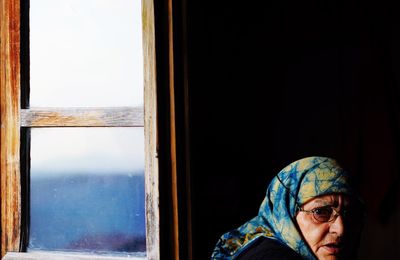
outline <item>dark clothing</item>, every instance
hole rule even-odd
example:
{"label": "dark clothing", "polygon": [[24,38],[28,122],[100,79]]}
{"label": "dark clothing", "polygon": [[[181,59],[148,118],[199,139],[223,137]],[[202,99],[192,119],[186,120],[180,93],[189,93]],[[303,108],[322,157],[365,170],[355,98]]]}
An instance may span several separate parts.
{"label": "dark clothing", "polygon": [[249,248],[239,255],[236,259],[241,260],[245,260],[249,259],[254,260],[261,260],[265,259],[272,260],[302,260],[303,258],[296,252],[292,249],[276,240],[262,237],[253,243]]}

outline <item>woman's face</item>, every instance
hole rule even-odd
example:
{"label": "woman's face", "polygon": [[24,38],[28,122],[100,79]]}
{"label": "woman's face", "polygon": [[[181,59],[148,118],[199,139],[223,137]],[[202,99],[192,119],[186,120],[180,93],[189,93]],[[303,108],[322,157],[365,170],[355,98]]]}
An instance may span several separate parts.
{"label": "woman's face", "polygon": [[[302,211],[299,211],[296,217],[297,223],[304,238],[312,250],[319,260],[324,259],[347,259],[348,252],[355,249],[358,238],[358,235],[349,231],[351,224],[357,233],[358,229],[356,223],[347,224],[352,221],[347,216],[343,218],[342,214],[343,210],[348,211],[351,207],[349,199],[345,195],[339,194],[333,194],[316,197],[302,205]],[[332,212],[334,217],[330,221],[324,222],[319,221],[316,218],[322,219],[327,216],[326,212],[331,212],[330,206],[334,209]],[[339,213],[338,216],[335,211]]]}

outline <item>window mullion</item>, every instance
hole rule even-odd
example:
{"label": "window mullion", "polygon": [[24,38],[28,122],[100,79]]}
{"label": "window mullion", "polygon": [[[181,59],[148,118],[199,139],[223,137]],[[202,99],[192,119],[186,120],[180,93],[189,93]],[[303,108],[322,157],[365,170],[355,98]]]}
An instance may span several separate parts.
{"label": "window mullion", "polygon": [[22,109],[21,114],[21,126],[26,127],[52,127],[64,126],[99,127],[144,127],[143,111],[143,107],[117,107],[115,108],[38,108]]}

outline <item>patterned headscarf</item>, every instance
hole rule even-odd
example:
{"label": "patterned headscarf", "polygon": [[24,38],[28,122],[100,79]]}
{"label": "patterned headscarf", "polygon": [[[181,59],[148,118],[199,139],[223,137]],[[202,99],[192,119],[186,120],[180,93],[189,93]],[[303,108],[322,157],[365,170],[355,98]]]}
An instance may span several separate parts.
{"label": "patterned headscarf", "polygon": [[272,180],[267,190],[266,196],[261,205],[258,215],[254,218],[237,229],[223,235],[218,242],[212,255],[212,259],[233,259],[255,242],[259,237],[266,237],[277,240],[286,245],[294,250],[305,259],[316,259],[311,250],[303,239],[296,225],[296,214],[299,206],[311,199],[318,196],[335,193],[340,193],[349,195],[353,195],[346,172],[333,159],[324,157],[309,157],[294,162],[289,165],[279,172]]}

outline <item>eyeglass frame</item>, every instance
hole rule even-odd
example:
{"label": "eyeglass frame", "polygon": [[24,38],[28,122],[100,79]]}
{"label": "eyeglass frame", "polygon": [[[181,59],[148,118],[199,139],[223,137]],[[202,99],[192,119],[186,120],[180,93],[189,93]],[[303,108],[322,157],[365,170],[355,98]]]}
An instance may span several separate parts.
{"label": "eyeglass frame", "polygon": [[[336,209],[332,206],[326,205],[327,206],[317,207],[310,210],[306,210],[299,206],[297,212],[304,212],[309,214],[311,213],[315,221],[316,221],[319,223],[325,223],[334,222],[337,218],[339,216],[346,217],[346,214],[349,212],[345,209],[344,209],[340,211]],[[322,208],[328,208],[332,209],[332,212],[330,217],[329,220],[325,221],[318,220],[316,216],[315,215],[315,210],[321,209]],[[334,211],[334,215],[333,213]]]}

